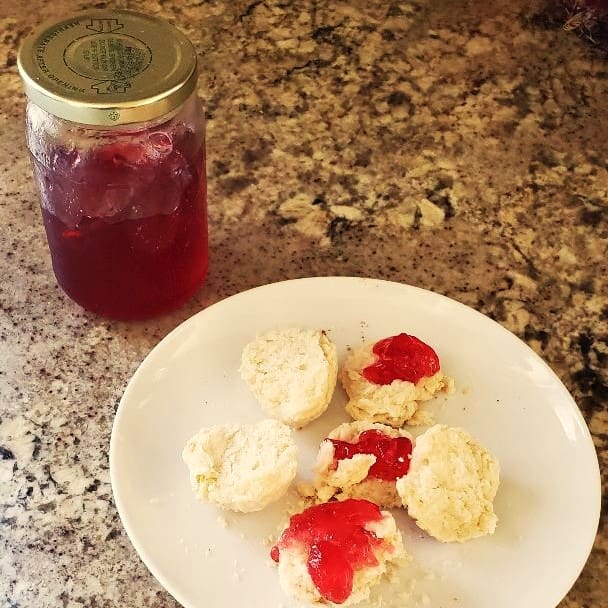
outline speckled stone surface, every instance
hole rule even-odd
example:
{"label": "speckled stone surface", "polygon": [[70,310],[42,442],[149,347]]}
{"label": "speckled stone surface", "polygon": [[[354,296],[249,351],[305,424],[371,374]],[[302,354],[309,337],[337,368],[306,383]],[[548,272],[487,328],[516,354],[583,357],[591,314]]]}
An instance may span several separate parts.
{"label": "speckled stone surface", "polygon": [[[86,2],[17,0],[0,5],[0,252],[0,605],[14,608],[146,606],[155,608],[177,606],[142,565],[121,526],[111,496],[107,453],[114,410],[129,378],[151,347],[182,320],[216,300],[258,284],[302,276],[342,274],[386,278],[432,289],[479,309],[524,339],[549,362],[574,395],[590,427],[599,454],[605,487],[608,458],[608,266],[607,56],[589,42],[561,29],[566,16],[560,2],[343,1],[145,1],[96,4],[145,9],[176,22],[194,41],[202,59],[201,91],[207,101],[211,268],[207,285],[188,305],[171,316],[139,324],[107,322],[84,312],[64,296],[54,281],[23,139],[23,97],[14,59],[21,39],[39,21],[85,7]],[[593,554],[578,581],[560,607],[601,608],[608,597],[608,529],[603,518]]]}

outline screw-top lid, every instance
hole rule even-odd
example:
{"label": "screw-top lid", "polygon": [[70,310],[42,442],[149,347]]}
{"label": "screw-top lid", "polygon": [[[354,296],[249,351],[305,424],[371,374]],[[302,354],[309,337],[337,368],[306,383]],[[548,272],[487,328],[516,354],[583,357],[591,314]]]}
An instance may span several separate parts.
{"label": "screw-top lid", "polygon": [[125,10],[96,10],[44,25],[26,39],[19,52],[18,65],[27,96],[36,104],[53,115],[75,122],[99,126],[124,124],[155,119],[171,112],[181,105],[195,89],[197,77],[197,57],[193,46],[186,36],[165,21],[152,16]]}

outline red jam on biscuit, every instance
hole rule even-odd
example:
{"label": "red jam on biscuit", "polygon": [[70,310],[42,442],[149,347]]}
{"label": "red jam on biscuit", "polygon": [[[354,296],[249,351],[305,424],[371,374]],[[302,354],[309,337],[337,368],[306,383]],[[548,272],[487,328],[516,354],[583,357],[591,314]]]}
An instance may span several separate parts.
{"label": "red jam on biscuit", "polygon": [[389,481],[393,481],[407,474],[409,469],[410,457],[412,450],[412,442],[406,437],[390,437],[377,430],[368,430],[361,433],[356,444],[340,440],[330,439],[334,447],[334,460],[350,459],[357,454],[371,454],[376,456],[376,461],[369,470],[368,477]]}
{"label": "red jam on biscuit", "polygon": [[369,381],[375,384],[382,385],[389,385],[395,380],[402,380],[416,383],[423,378],[432,376],[440,370],[439,358],[432,348],[414,336],[405,333],[401,334],[381,340],[374,344],[373,351],[377,358],[376,362],[363,369],[363,376]]}
{"label": "red jam on biscuit", "polygon": [[276,562],[280,561],[281,550],[286,549],[295,544],[302,546],[307,554],[307,567],[313,583],[323,598],[337,604],[345,602],[352,593],[354,572],[362,568],[376,566],[378,562],[373,549],[383,542],[372,532],[366,529],[365,525],[382,519],[382,514],[378,506],[366,500],[348,499],[344,501],[324,503],[310,507],[301,513],[291,517],[289,525],[283,532],[278,542],[271,550],[271,557]]}

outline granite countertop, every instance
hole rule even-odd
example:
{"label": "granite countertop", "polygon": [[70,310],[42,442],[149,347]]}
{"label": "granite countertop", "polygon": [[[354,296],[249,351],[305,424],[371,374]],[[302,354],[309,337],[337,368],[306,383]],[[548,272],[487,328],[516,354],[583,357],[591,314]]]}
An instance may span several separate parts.
{"label": "granite countertop", "polygon": [[[435,290],[482,311],[521,337],[551,365],[575,397],[592,432],[602,468],[605,489],[608,454],[608,289],[607,285],[608,115],[606,92],[608,57],[601,46],[562,27],[567,15],[561,1],[466,2],[392,1],[161,0],[105,2],[95,4],[145,9],[176,22],[195,43],[203,62],[200,88],[208,106],[208,157],[211,269],[207,284],[184,308],[169,316],[143,323],[110,322],[85,313],[63,295],[54,280],[23,138],[24,99],[15,63],[17,45],[37,22],[91,5],[80,1],[17,0],[0,6],[0,210],[0,319],[0,605],[14,608],[144,606],[157,608],[177,605],[145,569],[124,533],[113,503],[108,471],[108,444],[115,409],[130,376],[154,344],[181,321],[212,302],[255,285],[309,275],[357,275],[391,279]],[[562,608],[603,606],[608,592],[608,528],[604,517],[591,558]]]}

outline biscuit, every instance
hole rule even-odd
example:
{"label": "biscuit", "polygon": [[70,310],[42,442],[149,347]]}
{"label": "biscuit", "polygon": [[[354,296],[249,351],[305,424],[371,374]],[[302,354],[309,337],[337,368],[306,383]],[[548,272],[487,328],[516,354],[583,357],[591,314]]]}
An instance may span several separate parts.
{"label": "biscuit", "polygon": [[[381,582],[389,570],[396,561],[406,557],[401,535],[391,514],[386,511],[381,511],[381,519],[364,524],[364,528],[370,533],[372,538],[381,540],[371,548],[375,563],[357,568],[352,574],[352,589],[347,598],[339,603],[340,606],[350,606],[369,598],[371,588]],[[339,605],[325,598],[315,584],[309,571],[309,556],[307,548],[301,543],[294,542],[280,548],[278,569],[280,585],[287,594],[307,603],[333,606]],[[332,572],[332,577],[337,574]]]}
{"label": "biscuit", "polygon": [[257,423],[244,425],[230,424],[203,428],[187,442],[182,454],[183,459],[189,470],[192,489],[199,500],[214,503],[225,509],[241,512],[259,511],[285,494],[297,471],[297,449],[289,427],[276,420],[265,420]]}
{"label": "biscuit", "polygon": [[333,394],[337,378],[337,352],[335,346],[323,331],[290,328],[268,332],[245,346],[242,354],[240,370],[241,376],[247,384],[265,412],[269,415],[295,428],[300,428],[318,417],[327,409]]}
{"label": "biscuit", "polygon": [[430,422],[419,409],[422,402],[432,399],[440,393],[450,393],[454,391],[454,384],[452,379],[448,377],[440,370],[431,376],[421,378],[417,383],[396,379],[389,384],[380,385],[369,381],[363,374],[364,369],[376,362],[377,358],[372,351],[375,343],[366,343],[349,351],[340,373],[340,380],[349,398],[346,408],[347,412],[355,419],[386,424],[398,428],[406,424],[425,424]]}
{"label": "biscuit", "polygon": [[497,518],[493,509],[493,502],[499,486],[499,464],[496,458],[474,440],[467,432],[460,428],[449,428],[444,425],[435,425],[417,438],[410,463],[409,473],[397,481],[397,490],[410,516],[415,519],[418,526],[442,542],[461,542],[495,532]]}
{"label": "biscuit", "polygon": [[322,502],[335,498],[341,500],[348,498],[359,498],[366,499],[385,508],[397,507],[402,505],[401,499],[397,492],[395,482],[374,477],[368,475],[370,468],[376,463],[377,457],[372,454],[356,454],[351,458],[335,461],[335,453],[334,446],[329,439],[334,439],[351,443],[356,443],[363,432],[371,430],[375,430],[391,438],[404,437],[411,440],[409,433],[401,429],[395,429],[386,425],[362,421],[356,421],[342,424],[328,434],[328,438],[321,443],[314,468],[314,485],[318,499]]}

